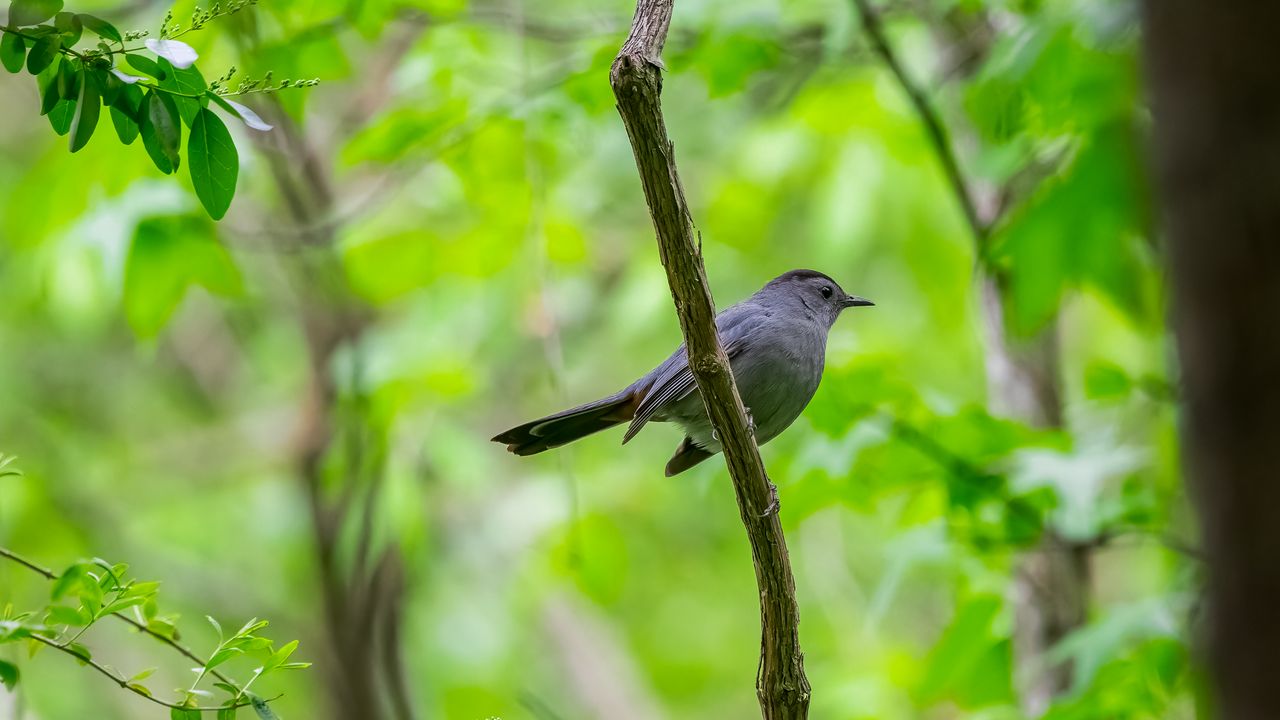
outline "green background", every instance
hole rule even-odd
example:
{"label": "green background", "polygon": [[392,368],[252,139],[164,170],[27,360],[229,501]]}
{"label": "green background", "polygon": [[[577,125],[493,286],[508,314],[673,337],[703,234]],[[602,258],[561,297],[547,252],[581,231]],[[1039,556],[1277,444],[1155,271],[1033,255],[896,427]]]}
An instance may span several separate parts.
{"label": "green background", "polygon": [[[322,459],[323,497],[343,507],[338,566],[353,563],[362,498],[372,497],[370,547],[402,562],[404,671],[420,716],[453,718],[752,718],[759,616],[750,556],[727,475],[719,458],[671,480],[661,474],[679,431],[657,424],[624,447],[612,431],[540,457],[513,458],[487,438],[513,424],[615,391],[663,359],[680,337],[626,137],[606,77],[634,8],[626,2],[314,2],[272,2],[188,37],[208,78],[234,65],[253,77],[321,78],[319,87],[276,95],[292,126],[260,137],[228,118],[242,157],[239,192],[222,223],[206,218],[185,175],[161,177],[139,146],[121,147],[105,129],[74,157],[48,127],[31,77],[0,74],[0,451],[17,455],[25,476],[0,479],[0,544],[55,568],[87,555],[128,562],[139,577],[162,580],[162,605],[181,614],[184,641],[205,653],[216,641],[202,614],[236,627],[253,615],[270,618],[272,637],[302,639],[296,658],[318,664],[268,681],[283,718],[324,716],[333,621],[322,609],[313,519],[297,459],[313,395],[306,323],[356,310],[360,330],[317,373],[335,385],[334,444]],[[842,0],[680,1],[665,54],[664,108],[713,289],[722,308],[791,268],[821,269],[877,307],[847,311],[831,333],[824,382],[803,417],[762,452],[780,494],[802,615],[801,633],[816,718],[1019,718],[1010,577],[1022,553],[1053,552],[1034,540],[1043,517],[1069,540],[1095,540],[1088,623],[1054,651],[1076,662],[1075,686],[1052,706],[1050,718],[1195,718],[1197,675],[1187,656],[1198,568],[1169,538],[1191,536],[1180,476],[1163,279],[1151,226],[1135,7],[1107,0],[933,0],[895,5],[886,17],[890,37],[949,125],[970,179],[1016,190],[982,258],[914,109],[865,41],[854,6]],[[1007,329],[1018,338],[1058,322],[1065,427],[1039,430],[989,410],[980,266],[1008,277]],[[22,702],[31,718],[142,718],[164,713],[60,656],[9,645],[0,656],[22,665]],[[127,674],[155,665],[154,690],[190,682],[184,662],[162,647],[104,624],[85,636],[97,655]],[[950,18],[980,11],[998,20],[988,57],[964,70],[940,30]],[[48,588],[17,566],[0,566],[0,604],[38,605]],[[300,221],[274,170],[321,176],[332,197],[305,194]],[[110,18],[120,29],[156,26],[165,8],[146,3],[131,16]],[[248,99],[265,116],[278,100]],[[252,660],[228,667],[247,677]]]}

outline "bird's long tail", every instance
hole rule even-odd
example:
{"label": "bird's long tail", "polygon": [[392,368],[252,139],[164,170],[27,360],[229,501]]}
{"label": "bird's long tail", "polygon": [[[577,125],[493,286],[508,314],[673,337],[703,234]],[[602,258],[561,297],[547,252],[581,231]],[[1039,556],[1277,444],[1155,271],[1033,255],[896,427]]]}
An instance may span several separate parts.
{"label": "bird's long tail", "polygon": [[509,451],[517,455],[530,455],[563,445],[586,436],[632,419],[640,398],[630,387],[615,394],[599,400],[562,411],[512,428],[494,437],[493,441],[506,444]]}

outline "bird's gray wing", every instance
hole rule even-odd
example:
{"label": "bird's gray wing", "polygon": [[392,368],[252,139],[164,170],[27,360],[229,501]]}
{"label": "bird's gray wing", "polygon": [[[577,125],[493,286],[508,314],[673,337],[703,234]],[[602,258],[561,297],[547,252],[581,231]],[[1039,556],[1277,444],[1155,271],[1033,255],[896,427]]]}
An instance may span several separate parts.
{"label": "bird's gray wing", "polygon": [[[657,412],[689,395],[697,386],[689,368],[686,348],[683,342],[672,355],[661,365],[649,374],[653,379],[644,398],[637,407],[635,414],[623,438],[624,444],[634,437]],[[754,331],[764,320],[765,314],[745,302],[729,307],[717,316],[717,330],[727,356],[731,360],[747,348],[753,339]]]}

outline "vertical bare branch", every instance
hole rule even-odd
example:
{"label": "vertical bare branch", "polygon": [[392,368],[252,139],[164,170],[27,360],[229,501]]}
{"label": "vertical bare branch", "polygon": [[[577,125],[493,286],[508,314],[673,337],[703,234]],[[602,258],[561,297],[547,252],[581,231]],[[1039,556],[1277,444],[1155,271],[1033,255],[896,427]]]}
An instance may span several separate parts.
{"label": "vertical bare branch", "polygon": [[775,503],[776,491],[767,477],[726,356],[720,344],[714,323],[715,311],[702,260],[661,109],[661,51],[669,29],[673,0],[639,0],[629,35],[612,65],[610,81],[631,143],[657,237],[658,246],[688,350],[689,363],[713,426],[722,444],[742,518],[750,541],[760,598],[762,643],[756,691],[765,720],[807,717],[811,689],[804,673],[798,630],[799,616],[789,558]]}

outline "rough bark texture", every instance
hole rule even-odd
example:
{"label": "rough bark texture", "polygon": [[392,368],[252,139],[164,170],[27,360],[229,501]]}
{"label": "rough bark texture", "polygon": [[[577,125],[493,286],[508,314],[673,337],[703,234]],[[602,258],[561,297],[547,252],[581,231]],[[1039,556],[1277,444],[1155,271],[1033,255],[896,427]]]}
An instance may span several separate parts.
{"label": "rough bark texture", "polygon": [[[866,38],[914,107],[972,233],[979,265],[986,340],[986,371],[990,410],[997,414],[1015,418],[1035,427],[1061,427],[1063,420],[1059,366],[1058,324],[1056,318],[1032,337],[1020,338],[1009,333],[1005,320],[1007,297],[1004,278],[987,261],[988,240],[1007,203],[1007,192],[988,183],[968,181],[958,162],[952,136],[922,86],[912,79],[891,44],[879,15],[869,0],[852,0],[861,18]],[[1056,696],[1071,688],[1074,668],[1068,663],[1049,663],[1049,651],[1063,638],[1086,622],[1089,602],[1091,544],[1068,541],[1050,527],[1036,550],[1019,558],[1010,591],[1014,609],[1014,644],[1020,704],[1027,716],[1043,715]],[[930,20],[943,46],[954,78],[965,78],[979,69],[996,34],[987,14],[955,8],[942,18]],[[962,126],[956,136],[974,146],[978,140]]]}
{"label": "rough bark texture", "polygon": [[798,636],[799,618],[792,571],[775,501],[776,493],[766,474],[727,360],[715,330],[715,312],[694,230],[661,111],[661,54],[671,19],[672,0],[639,0],[629,36],[612,65],[610,78],[619,111],[629,135],[688,352],[690,366],[723,448],[742,518],[749,537],[760,596],[762,643],[756,690],[765,720],[807,718],[810,692]]}
{"label": "rough bark texture", "polygon": [[1280,645],[1280,623],[1276,619],[1276,602],[1280,595],[1280,484],[1277,477],[1277,443],[1280,439],[1280,330],[1280,139],[1280,47],[1274,35],[1280,24],[1280,3],[1237,0],[1203,3],[1186,0],[1147,0],[1144,11],[1148,70],[1152,91],[1161,200],[1172,273],[1173,312],[1186,410],[1183,431],[1187,478],[1199,512],[1209,566],[1207,595],[1208,657],[1220,718],[1245,720],[1277,717],[1275,651]]}

